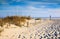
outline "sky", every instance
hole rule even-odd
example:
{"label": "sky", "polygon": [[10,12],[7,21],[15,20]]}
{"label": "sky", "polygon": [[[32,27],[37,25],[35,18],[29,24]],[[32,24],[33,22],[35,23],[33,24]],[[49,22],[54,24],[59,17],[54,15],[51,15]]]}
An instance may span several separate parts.
{"label": "sky", "polygon": [[53,17],[60,17],[60,0],[0,0],[0,17],[13,16],[17,15],[18,16],[25,16],[38,17],[49,17],[51,15]]}

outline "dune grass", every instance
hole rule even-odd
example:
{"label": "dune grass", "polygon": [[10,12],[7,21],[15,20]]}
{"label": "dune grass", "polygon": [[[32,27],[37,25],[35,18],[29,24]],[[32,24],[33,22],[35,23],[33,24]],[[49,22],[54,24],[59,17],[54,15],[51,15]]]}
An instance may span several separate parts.
{"label": "dune grass", "polygon": [[31,18],[32,17],[20,16],[8,16],[4,18],[1,18],[0,21],[0,26],[3,27],[3,25],[7,23],[12,24],[14,24],[18,26],[22,26],[21,23],[22,21],[23,23],[27,21],[25,20],[30,20]]}

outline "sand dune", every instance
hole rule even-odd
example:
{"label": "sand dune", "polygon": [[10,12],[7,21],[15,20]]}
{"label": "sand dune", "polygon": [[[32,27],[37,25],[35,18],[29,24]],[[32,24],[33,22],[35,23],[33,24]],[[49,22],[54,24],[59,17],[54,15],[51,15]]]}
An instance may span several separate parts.
{"label": "sand dune", "polygon": [[[8,23],[3,26],[5,27],[0,27],[0,29],[4,30],[2,31],[1,31],[0,35],[0,39],[57,39],[55,38],[60,39],[60,21],[58,20],[39,20],[41,21],[37,20],[39,21],[35,20],[31,21],[33,20],[29,20],[29,26],[27,27],[24,26],[20,27],[13,24],[9,24],[11,25],[7,27]],[[36,23],[35,24],[35,22],[36,22]]]}

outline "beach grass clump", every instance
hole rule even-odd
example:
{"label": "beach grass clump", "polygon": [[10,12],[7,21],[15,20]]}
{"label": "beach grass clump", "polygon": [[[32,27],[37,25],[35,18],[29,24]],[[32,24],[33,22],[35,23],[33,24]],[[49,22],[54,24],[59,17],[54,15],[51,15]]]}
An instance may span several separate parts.
{"label": "beach grass clump", "polygon": [[34,20],[41,20],[41,18],[37,18]]}
{"label": "beach grass clump", "polygon": [[5,31],[4,30],[0,25],[0,35],[1,37],[1,32]]}
{"label": "beach grass clump", "polygon": [[0,26],[3,27],[4,23],[2,19],[0,17]]}
{"label": "beach grass clump", "polygon": [[[0,19],[0,26],[3,26],[4,24],[9,23],[9,24],[13,24],[21,27],[22,25],[24,25],[24,23],[26,22],[26,20],[30,20],[31,19],[31,17],[26,17],[26,16],[7,16],[7,17]],[[23,24],[22,24],[23,23]]]}

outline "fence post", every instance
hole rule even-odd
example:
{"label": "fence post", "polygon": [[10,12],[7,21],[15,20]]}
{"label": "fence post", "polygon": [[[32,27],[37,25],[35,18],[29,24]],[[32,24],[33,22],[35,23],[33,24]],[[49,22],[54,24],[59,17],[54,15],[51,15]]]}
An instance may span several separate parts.
{"label": "fence post", "polygon": [[51,17],[50,15],[50,19],[51,21]]}

